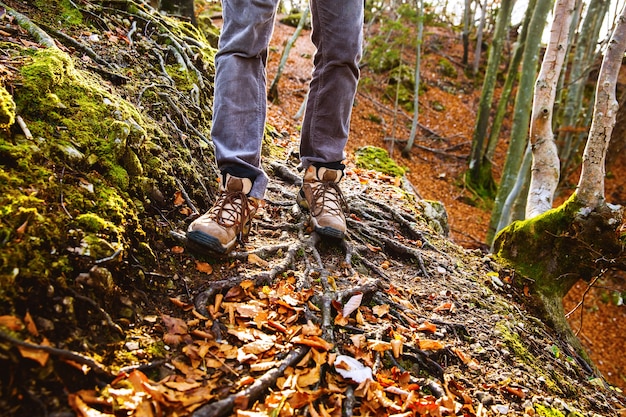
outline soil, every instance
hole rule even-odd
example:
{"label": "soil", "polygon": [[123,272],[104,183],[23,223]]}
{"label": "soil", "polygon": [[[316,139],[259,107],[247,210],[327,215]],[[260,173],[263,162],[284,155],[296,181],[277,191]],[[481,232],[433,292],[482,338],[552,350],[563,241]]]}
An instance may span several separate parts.
{"label": "soil", "polygon": [[[466,168],[481,88],[474,79],[466,76],[462,66],[462,47],[459,34],[444,28],[430,28],[426,33],[421,78],[425,88],[419,103],[419,122],[437,135],[423,130],[418,133],[410,158],[403,158],[401,152],[409,135],[412,115],[401,109],[394,118],[394,103],[384,96],[385,80],[365,68],[362,69],[362,79],[374,79],[359,88],[351,123],[351,134],[347,147],[348,160],[359,147],[370,145],[385,148],[400,165],[408,168],[407,177],[422,198],[441,201],[447,209],[451,240],[467,248],[486,251],[485,236],[490,217],[489,202],[480,200],[463,186],[462,175]],[[626,281],[623,274],[618,273],[601,278],[591,289],[582,280],[570,292],[564,300],[565,311],[572,311],[569,320],[572,327],[578,334],[591,357],[611,384],[626,390],[626,321],[626,307],[619,303],[617,296],[626,292]],[[293,47],[279,85],[279,103],[269,103],[268,122],[286,132],[297,132],[299,120],[294,119],[305,97],[315,49],[310,40],[308,32],[304,30]],[[623,180],[626,176],[626,153],[620,151],[606,170],[612,173],[606,183],[607,195],[611,203],[626,205],[626,194],[623,188]],[[293,27],[277,23],[272,42],[273,47],[268,66],[268,84],[272,81],[285,44],[294,31]],[[494,178],[498,178],[506,156],[506,140],[511,121],[506,119],[494,162]],[[457,67],[457,77],[453,79],[438,74],[438,63],[443,57]],[[577,182],[577,177],[575,172],[569,181],[564,182],[558,202],[567,197]],[[298,138],[292,133],[289,146],[297,150]],[[439,43],[439,54],[432,49],[428,50],[429,41]]]}

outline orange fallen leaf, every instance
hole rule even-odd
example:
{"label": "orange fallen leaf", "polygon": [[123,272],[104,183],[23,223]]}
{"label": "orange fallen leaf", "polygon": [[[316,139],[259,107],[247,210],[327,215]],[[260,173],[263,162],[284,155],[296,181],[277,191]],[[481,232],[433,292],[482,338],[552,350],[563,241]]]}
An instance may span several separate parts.
{"label": "orange fallen leaf", "polygon": [[383,304],[385,305],[378,305],[373,307],[372,310],[372,311],[376,316],[381,317],[385,315],[389,312],[390,308],[391,307],[387,304]]}
{"label": "orange fallen leaf", "polygon": [[180,246],[175,246],[170,249],[171,252],[176,254],[180,254],[184,253],[184,248]]}
{"label": "orange fallen leaf", "polygon": [[205,262],[196,261],[196,268],[199,272],[203,272],[209,274],[213,273],[213,269],[211,265]]}
{"label": "orange fallen leaf", "polygon": [[257,265],[257,266],[266,267],[269,265],[269,262],[261,258],[257,255],[252,253],[248,255],[248,262]]}
{"label": "orange fallen leaf", "polygon": [[6,327],[7,329],[15,331],[19,331],[23,329],[24,329],[24,324],[21,319],[17,317],[8,315],[2,315],[4,316],[0,316],[0,326]]}
{"label": "orange fallen leaf", "polygon": [[332,344],[317,336],[310,336],[304,337],[298,336],[291,340],[295,344],[303,345],[323,350],[327,351],[333,348],[333,344]]}
{"label": "orange fallen leaf", "polygon": [[448,311],[452,312],[454,309],[454,304],[450,302],[446,302],[437,307],[432,310],[435,312],[444,311]]}
{"label": "orange fallen leaf", "polygon": [[444,344],[442,342],[438,341],[425,339],[426,340],[419,340],[418,345],[419,345],[419,349],[424,350],[440,350],[444,348]]}
{"label": "orange fallen leaf", "polygon": [[174,206],[179,206],[183,204],[184,204],[185,200],[184,199],[181,191],[176,191],[174,195],[174,203],[173,201]]}
{"label": "orange fallen leaf", "polygon": [[427,321],[425,321],[417,327],[417,330],[420,331],[425,332],[432,333],[436,332],[437,328],[436,325],[433,324]]}
{"label": "orange fallen leaf", "polygon": [[[31,348],[23,346],[18,346],[18,350],[19,350],[22,357],[30,359],[35,361],[43,367],[47,362],[49,357],[49,353],[40,349],[35,348]],[[45,337],[40,345],[43,346],[50,346],[49,342]]]}

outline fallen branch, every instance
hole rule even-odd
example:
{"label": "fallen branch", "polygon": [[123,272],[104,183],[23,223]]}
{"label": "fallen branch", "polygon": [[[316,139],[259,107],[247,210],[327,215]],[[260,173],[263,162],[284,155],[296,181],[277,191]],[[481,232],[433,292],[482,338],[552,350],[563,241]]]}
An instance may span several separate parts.
{"label": "fallen branch", "polygon": [[0,338],[13,344],[29,349],[36,350],[40,350],[50,354],[79,364],[88,366],[97,375],[104,378],[106,382],[110,382],[116,377],[111,373],[105,367],[92,359],[75,352],[50,346],[45,346],[31,343],[20,340],[0,330]]}
{"label": "fallen branch", "polygon": [[235,404],[241,404],[242,401],[248,404],[251,404],[276,383],[277,379],[283,374],[287,368],[295,366],[308,352],[310,348],[305,346],[298,346],[292,350],[282,362],[278,368],[271,369],[247,388],[218,401],[204,405],[193,412],[192,417],[217,417],[226,415],[232,412]]}

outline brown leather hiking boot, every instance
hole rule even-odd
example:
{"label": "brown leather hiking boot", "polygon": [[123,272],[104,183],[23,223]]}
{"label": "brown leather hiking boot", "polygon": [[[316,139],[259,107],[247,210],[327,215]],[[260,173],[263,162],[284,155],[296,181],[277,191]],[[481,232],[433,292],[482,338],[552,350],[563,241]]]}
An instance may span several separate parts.
{"label": "brown leather hiking boot", "polygon": [[347,211],[347,207],[341,191],[338,185],[344,174],[342,170],[338,170],[321,167],[309,166],[305,172],[303,184],[297,198],[299,205],[310,210],[311,217],[311,221],[315,231],[322,235],[337,238],[343,238],[346,231],[346,221],[344,211]]}
{"label": "brown leather hiking boot", "polygon": [[245,241],[249,232],[252,220],[258,207],[258,202],[254,199],[247,196],[251,189],[252,183],[251,179],[235,177],[226,173],[220,186],[221,193],[217,201],[211,209],[190,224],[187,231],[187,237],[190,242],[205,249],[222,254],[230,252],[238,241]]}

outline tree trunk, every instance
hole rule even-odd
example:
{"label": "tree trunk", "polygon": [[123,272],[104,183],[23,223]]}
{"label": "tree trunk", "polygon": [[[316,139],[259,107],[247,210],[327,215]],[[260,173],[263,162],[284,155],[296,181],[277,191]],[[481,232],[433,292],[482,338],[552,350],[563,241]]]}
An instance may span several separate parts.
{"label": "tree trunk", "polygon": [[468,64],[469,38],[471,27],[471,0],[465,0],[464,19],[462,38],[463,46],[463,55],[462,62],[465,67]]}
{"label": "tree trunk", "polygon": [[416,57],[414,77],[415,77],[414,92],[414,110],[410,135],[406,145],[402,152],[405,157],[409,155],[414,143],[417,134],[419,115],[419,95],[420,73],[421,50],[423,27],[423,0],[416,0],[416,5],[418,13],[418,30],[416,42]]}
{"label": "tree trunk", "polygon": [[597,208],[605,202],[604,189],[605,165],[606,154],[619,107],[616,98],[616,85],[624,54],[626,50],[626,8],[625,6],[618,20],[603,60],[598,79],[596,93],[596,99],[594,109],[594,115],[590,132],[583,156],[582,167],[576,195],[578,200],[586,207]]}
{"label": "tree trunk", "polygon": [[623,208],[604,203],[604,162],[614,123],[617,106],[615,88],[626,46],[626,8],[624,8],[615,28],[604,57],[598,79],[593,121],[583,160],[583,166],[577,191],[563,205],[528,220],[515,222],[500,232],[494,243],[494,250],[498,259],[515,269],[517,273],[532,280],[523,284],[528,286],[544,316],[561,335],[582,352],[582,348],[572,333],[563,314],[562,298],[579,279],[589,280],[610,268],[626,269],[626,259],[624,255],[625,239],[624,232],[618,230],[623,221]]}
{"label": "tree trunk", "polygon": [[[472,141],[472,146],[469,163],[469,181],[471,186],[481,189],[490,189],[488,178],[483,181],[481,174],[481,162],[483,158],[484,139],[487,135],[487,129],[489,120],[489,116],[493,98],[499,65],[501,61],[501,53],[503,48],[504,40],[514,2],[514,0],[503,0],[498,14],[492,42],[488,54],[488,61],[478,110],[477,119]],[[491,174],[489,169],[489,178],[491,178]]]}
{"label": "tree trunk", "polygon": [[482,4],[480,5],[481,9],[481,15],[479,25],[477,31],[475,53],[474,51],[473,70],[473,74],[476,75],[479,67],[482,48],[483,31],[484,31],[486,16],[487,5],[487,1],[484,0]]}
{"label": "tree trunk", "polygon": [[[505,81],[491,128],[487,145],[487,150],[482,160],[483,170],[488,172],[490,177],[490,181],[493,181],[491,170],[492,163],[499,138],[501,127],[504,119],[507,114],[509,100],[514,84],[518,77],[518,71],[519,67],[525,47],[525,41],[527,36],[531,15],[529,12],[523,21],[520,35],[516,43],[508,69]],[[537,0],[529,0],[528,9],[533,10]]]}
{"label": "tree trunk", "polygon": [[537,66],[541,36],[546,23],[546,18],[552,6],[552,1],[538,1],[533,11],[528,11],[532,16],[529,27],[520,74],[520,81],[515,103],[510,144],[508,149],[503,172],[491,217],[489,228],[487,232],[487,244],[491,244],[497,231],[497,226],[500,222],[500,218],[502,207],[514,183],[521,164],[524,151],[527,144],[532,100],[531,86],[535,84]]}
{"label": "tree trunk", "polygon": [[533,217],[551,209],[555,192],[559,179],[559,159],[552,129],[552,118],[558,83],[569,42],[569,35],[574,9],[575,0],[557,0],[554,11],[554,18],[551,29],[550,39],[535,87],[535,95],[531,119],[531,125],[530,140],[533,152],[532,173],[526,210],[526,218]]}
{"label": "tree trunk", "polygon": [[293,34],[289,39],[284,48],[275,77],[274,78],[269,89],[268,97],[272,102],[276,102],[279,100],[278,83],[286,64],[290,50],[296,41],[305,25],[311,7],[307,5],[306,9],[302,13],[300,20]]}
{"label": "tree trunk", "polygon": [[582,112],[585,105],[584,92],[588,79],[589,71],[594,67],[593,63],[598,53],[596,50],[601,26],[608,10],[609,0],[591,0],[581,26],[577,41],[574,47],[574,55],[569,73],[569,80],[566,97],[562,109],[562,114],[559,118],[560,129],[558,134],[559,152],[561,163],[561,176],[564,177],[572,163],[578,148],[576,138],[580,135],[579,130],[587,131]]}

